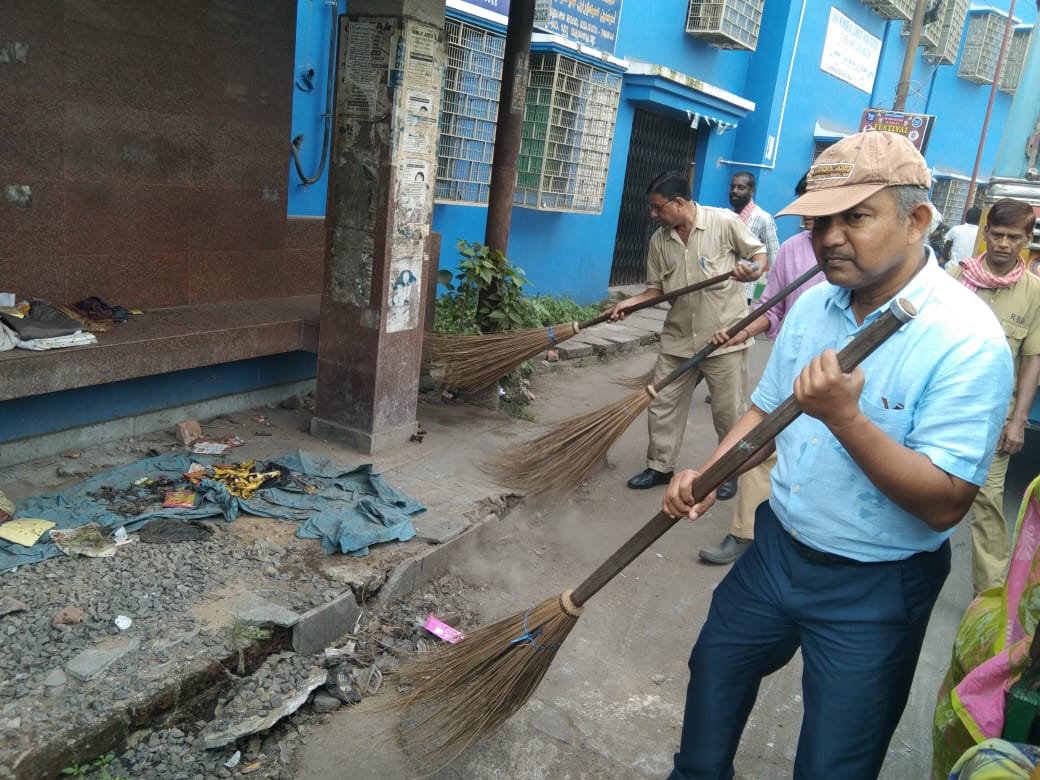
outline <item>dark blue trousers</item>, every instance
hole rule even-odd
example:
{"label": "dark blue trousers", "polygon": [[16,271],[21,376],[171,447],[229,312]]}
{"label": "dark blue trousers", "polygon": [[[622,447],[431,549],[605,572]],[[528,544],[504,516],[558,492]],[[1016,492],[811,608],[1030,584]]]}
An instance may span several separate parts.
{"label": "dark blue trousers", "polygon": [[802,678],[804,713],[794,770],[794,778],[860,780],[878,777],[890,739],[905,707],[930,614],[950,568],[949,544],[900,562],[864,564],[810,550],[799,544],[785,531],[766,502],[756,512],[755,539],[714,592],[710,609],[689,661],[690,675],[680,748],[669,780],[728,779],[734,776],[733,759],[762,678],[782,668],[801,647],[804,664]]}

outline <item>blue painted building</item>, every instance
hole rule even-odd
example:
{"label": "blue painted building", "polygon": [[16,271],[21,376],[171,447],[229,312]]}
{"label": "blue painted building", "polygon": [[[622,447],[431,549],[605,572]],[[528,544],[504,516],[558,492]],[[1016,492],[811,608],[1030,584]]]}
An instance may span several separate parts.
{"label": "blue painted building", "polygon": [[[525,270],[535,293],[570,295],[582,303],[602,299],[609,284],[642,282],[642,255],[649,229],[641,194],[654,174],[668,167],[691,171],[693,198],[707,205],[727,206],[728,179],[738,170],[751,170],[759,178],[757,202],[774,213],[790,200],[793,186],[820,150],[845,134],[857,131],[866,108],[892,109],[904,59],[912,0],[836,0],[828,4],[800,0],[726,0],[707,3],[696,0],[596,0],[576,9],[558,0],[538,2],[516,203],[512,216],[509,256]],[[978,154],[1010,0],[971,6],[967,0],[933,2],[914,64],[904,112],[935,116],[925,154],[937,181],[932,197],[951,225],[959,223],[978,156],[977,181],[984,183],[992,171],[1016,76],[1008,71],[1036,19],[1035,3],[1017,2],[1008,54],[993,97],[987,134]],[[487,181],[508,0],[448,0],[448,81],[443,99],[441,157],[433,228],[442,234],[441,268],[455,267],[457,239],[484,240]],[[298,64],[319,61],[325,9],[319,0],[300,0]],[[321,89],[297,91],[293,122],[308,136],[304,149],[313,154],[321,139],[314,106]],[[290,214],[323,214],[322,182],[306,187],[291,182]],[[797,231],[797,219],[788,216],[777,221],[781,240]],[[564,104],[570,113],[560,119],[555,109]],[[569,93],[565,81],[578,79]]]}

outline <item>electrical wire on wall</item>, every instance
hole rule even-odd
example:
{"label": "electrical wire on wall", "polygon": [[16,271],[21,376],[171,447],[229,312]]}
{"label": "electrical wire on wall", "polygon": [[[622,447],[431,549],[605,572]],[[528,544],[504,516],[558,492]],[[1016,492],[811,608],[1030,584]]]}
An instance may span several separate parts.
{"label": "electrical wire on wall", "polygon": [[[336,62],[335,58],[338,33],[338,0],[325,0],[330,11],[329,53],[328,67],[326,73],[326,93],[322,149],[317,172],[312,176],[307,176],[302,168],[299,152],[304,140],[304,134],[295,135],[290,144],[290,150],[296,172],[304,186],[317,182],[323,175],[328,155],[333,116],[333,90]],[[313,90],[313,70],[309,69],[297,77],[297,86],[305,91]]]}

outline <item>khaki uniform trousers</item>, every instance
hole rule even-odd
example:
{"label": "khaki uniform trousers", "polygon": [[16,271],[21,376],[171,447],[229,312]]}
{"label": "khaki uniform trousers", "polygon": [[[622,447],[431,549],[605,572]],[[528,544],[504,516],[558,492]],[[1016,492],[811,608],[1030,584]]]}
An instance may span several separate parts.
{"label": "khaki uniform trousers", "polygon": [[[661,472],[668,472],[674,469],[683,441],[698,370],[690,370],[664,388],[648,408],[649,445],[647,452],[647,466]],[[747,357],[747,349],[711,356],[701,361],[697,367],[703,375],[712,398],[711,412],[718,441],[726,435],[746,409],[746,385],[742,379],[742,366]],[[659,353],[655,366],[653,383],[657,384],[687,359]]]}
{"label": "khaki uniform trousers", "polygon": [[765,461],[739,476],[735,511],[731,523],[730,534],[743,539],[754,539],[755,512],[759,505],[769,499],[771,490],[770,474],[777,461],[777,456],[775,450]]}
{"label": "khaki uniform trousers", "polygon": [[975,592],[979,593],[989,588],[1003,584],[1010,557],[1010,536],[1003,510],[1003,498],[1006,473],[1010,455],[997,453],[994,457],[985,482],[973,500],[971,529],[973,556],[972,573]]}

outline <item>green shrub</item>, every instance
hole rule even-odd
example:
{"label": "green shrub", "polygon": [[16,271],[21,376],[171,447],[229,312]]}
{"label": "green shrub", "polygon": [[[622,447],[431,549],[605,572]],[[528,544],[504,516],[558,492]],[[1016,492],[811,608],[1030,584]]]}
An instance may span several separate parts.
{"label": "green shrub", "polygon": [[522,321],[519,309],[523,286],[529,284],[522,268],[514,265],[501,251],[491,249],[485,245],[460,239],[456,245],[462,257],[457,274],[442,269],[438,275],[438,282],[450,291],[438,300],[438,307],[435,313],[435,329],[438,322],[436,313],[440,313],[440,324],[446,329],[439,332],[462,333],[483,333],[521,328]]}
{"label": "green shrub", "polygon": [[522,269],[516,266],[499,251],[460,239],[457,244],[462,258],[457,273],[442,269],[438,275],[438,283],[449,290],[436,300],[434,315],[434,331],[440,333],[475,334],[507,330],[518,330],[567,322],[591,319],[600,312],[597,306],[580,306],[567,296],[524,296],[522,288],[529,283]]}

